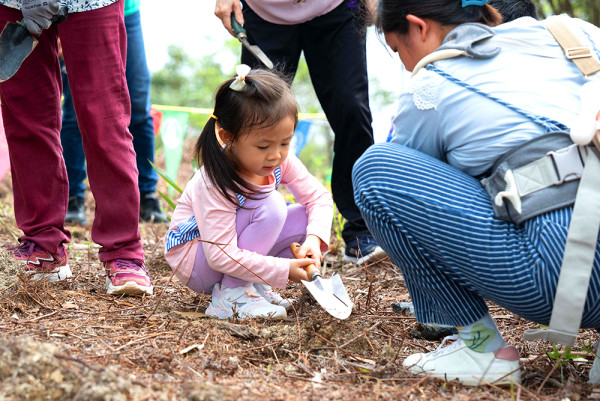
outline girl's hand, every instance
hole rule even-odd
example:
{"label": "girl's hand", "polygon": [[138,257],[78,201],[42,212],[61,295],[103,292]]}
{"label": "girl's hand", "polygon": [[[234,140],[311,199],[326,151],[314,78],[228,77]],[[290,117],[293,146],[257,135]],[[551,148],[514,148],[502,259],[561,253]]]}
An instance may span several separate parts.
{"label": "girl's hand", "polygon": [[298,257],[304,257],[308,256],[312,258],[317,261],[316,266],[319,267],[322,261],[322,254],[320,249],[321,247],[321,239],[314,235],[308,234],[298,253]]}
{"label": "girl's hand", "polygon": [[300,259],[290,259],[289,277],[288,277],[290,281],[298,283],[302,280],[308,281],[308,276],[304,268],[312,263],[315,263],[315,260],[310,258],[304,258]]}

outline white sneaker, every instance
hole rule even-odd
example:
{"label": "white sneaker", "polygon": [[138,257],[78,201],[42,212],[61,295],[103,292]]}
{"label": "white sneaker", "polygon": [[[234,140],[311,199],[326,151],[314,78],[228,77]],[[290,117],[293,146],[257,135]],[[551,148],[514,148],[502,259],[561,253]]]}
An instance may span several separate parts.
{"label": "white sneaker", "polygon": [[218,283],[213,287],[212,300],[206,310],[206,314],[222,319],[230,318],[235,314],[241,319],[255,318],[258,317],[276,319],[284,319],[288,316],[284,307],[278,305],[274,305],[258,294],[251,282],[244,286],[233,288],[228,288]]}
{"label": "white sneaker", "polygon": [[[521,373],[519,369],[519,354],[515,347],[507,346],[497,351],[480,353],[471,350],[457,335],[446,337],[436,350],[428,353],[420,353],[411,355],[404,360],[403,365],[414,373],[443,379],[449,381],[457,379],[463,384],[474,386],[485,382],[502,385],[521,382]],[[442,348],[448,340],[458,340],[446,347]]]}
{"label": "white sneaker", "polygon": [[291,302],[284,298],[275,290],[270,286],[265,284],[261,284],[255,283],[254,286],[258,293],[268,301],[272,304],[281,306],[287,309],[291,306]]}

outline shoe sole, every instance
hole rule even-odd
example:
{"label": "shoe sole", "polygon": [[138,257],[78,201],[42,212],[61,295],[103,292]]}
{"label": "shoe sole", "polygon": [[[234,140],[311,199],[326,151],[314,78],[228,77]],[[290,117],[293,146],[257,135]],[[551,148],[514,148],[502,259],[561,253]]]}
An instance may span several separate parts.
{"label": "shoe sole", "polygon": [[30,276],[30,281],[38,281],[55,282],[62,281],[73,276],[70,268],[68,264],[63,266],[58,267],[54,272],[42,273],[35,271],[26,271],[25,274]]}
{"label": "shoe sole", "polygon": [[118,286],[113,285],[110,279],[108,277],[106,280],[106,290],[107,294],[112,295],[153,295],[153,286],[142,286],[132,281],[129,281],[122,285]]}
{"label": "shoe sole", "polygon": [[284,313],[282,314],[277,314],[273,313],[265,315],[260,316],[262,315],[257,316],[253,315],[249,315],[243,314],[239,315],[239,319],[243,320],[247,319],[260,318],[272,320],[283,320],[287,319],[287,310],[286,312],[284,308]]}
{"label": "shoe sole", "polygon": [[[275,320],[283,320],[287,319],[287,312],[284,308],[283,314],[276,315],[275,312],[271,312],[271,314],[267,314],[262,316],[260,315],[252,315],[244,313],[238,313],[238,320],[244,320],[257,318],[261,318]],[[217,307],[213,312],[212,302],[206,310],[205,313],[206,314],[219,319],[226,319],[230,318],[234,316],[233,309],[230,314],[224,315],[219,315],[217,312]]]}
{"label": "shoe sole", "polygon": [[489,373],[482,379],[476,375],[481,375],[481,372],[471,374],[469,373],[464,373],[454,375],[447,373],[443,374],[444,375],[424,372],[416,373],[421,376],[428,376],[434,378],[442,379],[449,382],[457,380],[462,384],[466,386],[476,386],[488,383],[498,386],[505,386],[513,384],[521,384],[521,371],[517,371],[509,374],[509,372],[499,373]]}
{"label": "shoe sole", "polygon": [[364,258],[359,258],[347,255],[344,255],[342,260],[345,262],[350,262],[354,263],[358,265],[363,265],[366,263],[375,263],[385,258],[387,255],[381,247],[377,246],[375,250]]}

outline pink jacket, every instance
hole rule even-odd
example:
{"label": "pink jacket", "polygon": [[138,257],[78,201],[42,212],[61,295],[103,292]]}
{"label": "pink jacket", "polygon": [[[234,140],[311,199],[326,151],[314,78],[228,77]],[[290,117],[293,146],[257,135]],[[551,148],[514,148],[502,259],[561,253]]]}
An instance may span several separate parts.
{"label": "pink jacket", "polygon": [[[202,244],[209,265],[212,269],[247,280],[256,277],[235,261],[236,260],[278,288],[285,288],[288,280],[290,259],[266,256],[237,247],[236,219],[237,207],[227,200],[209,180],[202,167],[188,183],[182,195],[179,199],[170,224],[169,230],[177,229],[177,224],[187,221],[195,215],[201,238],[220,244],[229,244],[223,248],[227,253],[222,252],[218,247],[205,242],[191,241],[175,246],[165,253],[165,258],[182,282],[187,283],[193,268],[198,244]],[[297,157],[290,154],[281,166],[281,184],[285,185],[294,196],[297,202],[306,206],[308,217],[307,234],[313,234],[321,238],[321,250],[326,251],[328,247],[333,216],[333,203],[331,194],[306,168]],[[262,191],[275,190],[275,177],[272,173],[269,185],[258,187]]]}

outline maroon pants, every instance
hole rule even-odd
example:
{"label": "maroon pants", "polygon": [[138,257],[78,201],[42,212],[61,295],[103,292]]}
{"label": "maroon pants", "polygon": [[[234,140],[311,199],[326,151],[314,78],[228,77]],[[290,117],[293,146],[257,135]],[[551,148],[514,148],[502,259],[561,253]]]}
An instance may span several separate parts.
{"label": "maroon pants", "polygon": [[[3,120],[9,148],[16,220],[24,235],[21,239],[34,241],[47,251],[56,252],[61,243],[70,241],[71,234],[64,226],[69,191],[67,175],[60,140],[61,116],[60,101],[62,88],[58,56],[58,39],[60,39],[76,112],[81,131],[88,169],[88,179],[96,204],[92,233],[92,240],[101,245],[99,258],[102,262],[118,258],[132,258],[143,259],[143,250],[138,229],[139,207],[136,160],[128,127],[131,110],[125,76],[126,38],[123,16],[123,0],[95,10],[71,14],[61,23],[43,31],[39,39],[39,43],[12,78],[0,84],[0,95]],[[22,19],[21,11],[0,5],[0,27],[8,21],[18,21]]]}

